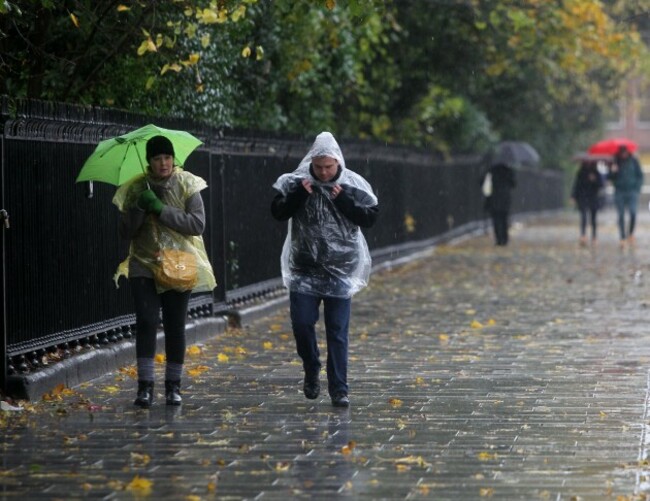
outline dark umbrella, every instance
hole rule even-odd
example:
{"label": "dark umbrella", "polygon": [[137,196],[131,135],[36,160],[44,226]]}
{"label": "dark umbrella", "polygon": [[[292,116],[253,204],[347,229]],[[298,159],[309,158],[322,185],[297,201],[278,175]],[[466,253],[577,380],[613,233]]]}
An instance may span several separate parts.
{"label": "dark umbrella", "polygon": [[517,167],[528,166],[533,167],[539,165],[540,157],[537,151],[528,143],[520,141],[503,141],[498,144],[490,158],[491,165],[504,164],[513,167]]}

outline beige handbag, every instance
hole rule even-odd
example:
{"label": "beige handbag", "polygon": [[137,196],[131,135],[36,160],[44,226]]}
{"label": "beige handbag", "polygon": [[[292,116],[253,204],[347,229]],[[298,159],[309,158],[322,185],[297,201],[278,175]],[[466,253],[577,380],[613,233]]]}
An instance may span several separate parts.
{"label": "beige handbag", "polygon": [[156,227],[155,238],[160,250],[157,254],[157,265],[154,269],[154,279],[158,286],[165,289],[173,289],[179,291],[185,291],[193,289],[198,284],[198,269],[197,258],[193,253],[173,248],[162,248],[158,237],[159,229],[157,223],[153,223]]}
{"label": "beige handbag", "polygon": [[198,270],[196,257],[191,253],[175,249],[161,249],[157,257],[158,265],[154,271],[154,277],[157,284],[163,288],[184,291],[193,289],[198,284]]}

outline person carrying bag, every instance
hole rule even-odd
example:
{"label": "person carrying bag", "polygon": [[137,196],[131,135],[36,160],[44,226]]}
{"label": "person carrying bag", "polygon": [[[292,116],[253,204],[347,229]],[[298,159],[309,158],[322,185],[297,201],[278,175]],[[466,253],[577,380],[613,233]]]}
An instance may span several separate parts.
{"label": "person carrying bag", "polygon": [[208,186],[203,179],[174,165],[174,148],[170,140],[164,136],[153,136],[146,144],[147,173],[137,176],[120,187],[112,200],[120,211],[120,235],[130,241],[129,256],[119,267],[115,277],[116,285],[121,275],[128,278],[134,300],[136,317],[136,350],[138,381],[137,394],[134,405],[145,408],[151,407],[154,399],[154,362],[159,315],[162,308],[166,360],[165,375],[165,395],[167,405],[180,405],[182,401],[180,389],[186,347],[185,328],[189,299],[192,292],[210,291],[217,285],[201,236],[205,228],[205,210],[200,192]]}

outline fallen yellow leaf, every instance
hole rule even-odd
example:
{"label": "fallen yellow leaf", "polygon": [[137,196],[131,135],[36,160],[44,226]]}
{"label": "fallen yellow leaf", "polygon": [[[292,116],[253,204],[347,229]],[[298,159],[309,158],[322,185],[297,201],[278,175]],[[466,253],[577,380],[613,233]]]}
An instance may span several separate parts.
{"label": "fallen yellow leaf", "polygon": [[471,327],[475,329],[480,329],[484,327],[483,324],[476,320],[473,320],[471,323]]}
{"label": "fallen yellow leaf", "polygon": [[422,456],[415,456],[411,455],[406,457],[391,459],[379,458],[380,462],[391,462],[397,465],[401,464],[402,465],[416,465],[420,467],[431,467],[432,465],[423,459]]}
{"label": "fallen yellow leaf", "polygon": [[497,454],[496,453],[482,452],[478,454],[478,459],[482,461],[484,461],[493,460],[497,458]]}
{"label": "fallen yellow leaf", "polygon": [[353,451],[356,446],[356,442],[354,441],[349,441],[347,445],[346,445],[341,448],[341,453],[345,455],[349,454]]}
{"label": "fallen yellow leaf", "polygon": [[187,354],[193,356],[200,355],[202,352],[202,348],[196,345],[193,345],[187,348]]}
{"label": "fallen yellow leaf", "polygon": [[125,487],[123,483],[117,480],[109,480],[107,484],[107,486],[111,489],[115,491],[119,491],[124,489]]}
{"label": "fallen yellow leaf", "polygon": [[196,377],[205,372],[210,370],[210,367],[204,365],[201,365],[194,367],[187,370],[188,375],[192,377]]}
{"label": "fallen yellow leaf", "polygon": [[228,355],[221,353],[219,353],[217,357],[217,360],[220,362],[225,362],[229,361],[229,359]]}
{"label": "fallen yellow leaf", "polygon": [[273,348],[273,346],[272,342],[268,341],[267,341],[263,343],[263,347],[265,350],[269,350]]}
{"label": "fallen yellow leaf", "polygon": [[133,463],[137,465],[143,466],[147,465],[150,461],[150,456],[146,454],[137,453],[135,452],[131,452],[130,456]]}
{"label": "fallen yellow leaf", "polygon": [[286,461],[282,461],[284,462],[277,462],[275,466],[275,470],[278,471],[285,471],[289,470],[290,466],[290,463]]}
{"label": "fallen yellow leaf", "polygon": [[120,373],[129,377],[133,379],[137,379],[137,370],[136,366],[130,366],[128,367],[124,367],[119,369]]}
{"label": "fallen yellow leaf", "polygon": [[126,487],[127,490],[133,491],[138,493],[138,495],[143,495],[147,496],[151,494],[153,483],[152,481],[137,475],[134,478]]}
{"label": "fallen yellow leaf", "polygon": [[156,354],[155,358],[154,359],[156,363],[164,363],[166,359],[164,354]]}
{"label": "fallen yellow leaf", "polygon": [[432,465],[427,462],[420,456],[415,456],[411,455],[406,457],[397,459],[395,462],[405,464],[414,464],[421,467],[428,467]]}
{"label": "fallen yellow leaf", "polygon": [[398,407],[402,405],[403,402],[399,399],[395,398],[392,398],[388,400],[388,402],[389,404],[394,407]]}

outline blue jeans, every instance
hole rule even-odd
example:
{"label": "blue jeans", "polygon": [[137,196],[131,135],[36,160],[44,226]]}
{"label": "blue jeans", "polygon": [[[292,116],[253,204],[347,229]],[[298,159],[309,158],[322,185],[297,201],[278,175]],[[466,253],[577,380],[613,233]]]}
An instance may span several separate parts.
{"label": "blue jeans", "polygon": [[348,390],[347,377],[348,353],[348,333],[351,308],[351,299],[309,295],[296,292],[290,292],[290,307],[292,326],[298,354],[302,358],[305,374],[312,374],[320,371],[321,365],[315,326],[319,318],[319,312],[320,302],[324,303],[324,317],[327,346],[327,368],[328,390],[331,396],[341,392],[347,394]]}
{"label": "blue jeans", "polygon": [[614,200],[618,215],[618,222],[620,237],[621,241],[626,238],[625,225],[625,210],[628,209],[630,216],[628,236],[632,235],[634,231],[636,218],[636,212],[638,201],[639,193],[635,191],[615,191],[614,196]]}

